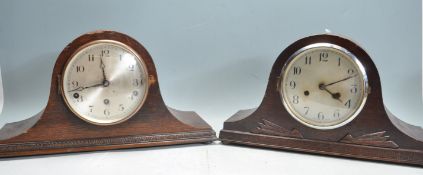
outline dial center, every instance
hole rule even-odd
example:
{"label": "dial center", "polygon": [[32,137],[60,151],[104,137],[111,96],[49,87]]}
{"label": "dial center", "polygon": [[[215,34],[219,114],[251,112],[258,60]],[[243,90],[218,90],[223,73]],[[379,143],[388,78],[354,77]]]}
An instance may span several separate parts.
{"label": "dial center", "polygon": [[104,87],[108,87],[110,84],[111,83],[107,80],[105,80],[104,79],[103,84]]}
{"label": "dial center", "polygon": [[323,83],[320,83],[318,86],[320,90],[324,90],[325,87]]}

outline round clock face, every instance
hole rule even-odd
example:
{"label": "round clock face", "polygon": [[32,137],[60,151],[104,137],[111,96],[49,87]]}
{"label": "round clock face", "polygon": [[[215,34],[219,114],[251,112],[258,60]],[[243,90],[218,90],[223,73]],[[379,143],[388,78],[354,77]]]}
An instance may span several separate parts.
{"label": "round clock face", "polygon": [[67,105],[73,113],[82,119],[90,123],[98,125],[110,125],[120,123],[128,119],[136,113],[141,107],[145,100],[148,89],[148,76],[146,66],[138,54],[129,47],[122,43],[116,41],[106,40],[99,40],[87,44],[78,49],[69,60],[65,67],[62,78],[62,94]]}
{"label": "round clock face", "polygon": [[325,43],[316,43],[302,48],[292,55],[284,66],[281,75],[282,78],[278,87],[284,105],[288,112],[297,120],[303,124],[316,129],[332,129],[340,127],[348,123],[354,119],[364,106],[367,96],[367,91],[368,87],[367,78],[364,68],[358,59],[352,53],[341,47],[333,44]]}

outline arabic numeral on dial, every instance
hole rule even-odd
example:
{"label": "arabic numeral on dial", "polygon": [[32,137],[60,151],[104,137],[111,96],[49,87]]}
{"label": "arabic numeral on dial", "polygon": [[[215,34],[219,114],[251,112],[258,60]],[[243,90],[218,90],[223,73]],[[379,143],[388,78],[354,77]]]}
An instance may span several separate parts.
{"label": "arabic numeral on dial", "polygon": [[352,94],[357,94],[358,91],[357,86],[358,85],[352,85],[352,89],[351,87],[350,91]]}
{"label": "arabic numeral on dial", "polygon": [[106,116],[110,116],[110,111],[108,109],[104,109],[103,114]]}
{"label": "arabic numeral on dial", "polygon": [[130,71],[134,71],[135,69],[135,65],[130,65],[128,66],[129,70]]}
{"label": "arabic numeral on dial", "polygon": [[337,111],[336,109],[333,115],[333,117],[338,118],[340,117],[340,112],[337,108]]}
{"label": "arabic numeral on dial", "polygon": [[295,104],[298,104],[299,102],[299,96],[298,95],[294,95],[293,97],[293,101],[291,101]]}
{"label": "arabic numeral on dial", "polygon": [[304,115],[307,115],[309,111],[310,108],[308,107],[304,107],[305,111]]}
{"label": "arabic numeral on dial", "polygon": [[295,89],[296,85],[296,82],[294,81],[290,81],[289,86],[291,89]]}
{"label": "arabic numeral on dial", "polygon": [[327,62],[328,61],[327,57],[328,59],[328,53],[326,52],[321,52],[320,55],[320,62]]}
{"label": "arabic numeral on dial", "polygon": [[305,58],[305,62],[306,66],[308,63],[310,66],[311,62],[311,56],[306,56]]}
{"label": "arabic numeral on dial", "polygon": [[84,101],[84,97],[81,95],[78,96],[80,97],[75,100],[78,102],[83,102]]}
{"label": "arabic numeral on dial", "polygon": [[142,80],[136,79],[134,79],[133,82],[133,86],[138,87],[141,83],[142,85]]}
{"label": "arabic numeral on dial", "polygon": [[123,104],[120,104],[119,106],[119,110],[122,111],[124,111],[125,108]]}
{"label": "arabic numeral on dial", "polygon": [[324,120],[324,116],[325,117],[323,113],[324,112],[319,112],[317,117],[318,117],[319,120]]}
{"label": "arabic numeral on dial", "polygon": [[109,55],[110,51],[108,50],[102,50],[101,53],[101,57],[109,57]]}
{"label": "arabic numeral on dial", "polygon": [[349,108],[351,107],[351,99],[349,99],[344,105]]}
{"label": "arabic numeral on dial", "polygon": [[139,94],[137,90],[134,90],[131,95],[130,98],[132,100],[134,100]]}
{"label": "arabic numeral on dial", "polygon": [[88,60],[89,62],[93,62],[94,60],[94,55],[93,54],[89,54],[88,56]]}
{"label": "arabic numeral on dial", "polygon": [[301,71],[301,67],[297,66],[299,67],[294,67],[293,71],[294,75],[300,75],[302,70]]}
{"label": "arabic numeral on dial", "polygon": [[354,70],[352,69],[348,69],[347,72],[348,75],[350,75],[354,74]]}
{"label": "arabic numeral on dial", "polygon": [[76,66],[76,72],[84,72],[85,71],[85,67],[83,66]]}
{"label": "arabic numeral on dial", "polygon": [[79,82],[77,81],[72,81],[71,83],[73,88],[75,88],[79,87]]}
{"label": "arabic numeral on dial", "polygon": [[89,107],[89,111],[92,112],[93,112],[93,107],[95,106],[91,105]]}

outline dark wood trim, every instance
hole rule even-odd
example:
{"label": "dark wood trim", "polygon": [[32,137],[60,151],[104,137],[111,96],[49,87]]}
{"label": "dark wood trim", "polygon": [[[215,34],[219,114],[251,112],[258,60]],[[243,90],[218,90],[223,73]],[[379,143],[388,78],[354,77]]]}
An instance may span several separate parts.
{"label": "dark wood trim", "polygon": [[301,139],[289,137],[278,137],[266,135],[255,134],[237,131],[223,130],[220,133],[221,141],[225,144],[231,144],[246,145],[260,147],[289,150],[294,151],[311,153],[344,157],[365,159],[368,160],[378,160],[386,162],[408,164],[417,166],[421,166],[423,163],[423,152],[415,150],[403,149],[392,149],[380,147],[366,146],[362,145],[320,141],[305,139]]}
{"label": "dark wood trim", "polygon": [[90,151],[111,149],[130,148],[136,147],[157,146],[180,144],[196,143],[201,142],[210,142],[210,138],[213,138],[215,134],[213,131],[200,131],[198,132],[166,133],[146,135],[142,135],[98,138],[82,139],[66,140],[44,141],[29,142],[10,144],[0,144],[0,157],[10,157],[32,155],[36,155],[43,151],[47,151],[50,153],[73,152],[72,150]]}

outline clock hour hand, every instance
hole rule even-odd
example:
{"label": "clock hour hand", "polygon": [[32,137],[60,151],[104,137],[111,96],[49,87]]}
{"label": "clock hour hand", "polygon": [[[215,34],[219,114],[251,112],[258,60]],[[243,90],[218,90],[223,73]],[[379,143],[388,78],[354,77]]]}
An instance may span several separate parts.
{"label": "clock hour hand", "polygon": [[[349,76],[340,80],[330,83],[326,84],[327,85],[322,84],[323,87],[326,87],[340,82],[345,81],[354,77],[358,75],[356,73],[355,75]],[[320,84],[319,87],[320,89]]]}
{"label": "clock hour hand", "polygon": [[83,87],[79,87],[69,91],[67,92],[80,91],[81,91],[88,88],[96,87],[103,86],[103,83],[99,84],[97,84],[90,86]]}
{"label": "clock hour hand", "polygon": [[341,94],[339,92],[335,93],[333,93],[327,89],[325,85],[323,84],[319,84],[319,88],[320,90],[324,90],[329,93],[332,97],[333,98],[341,102],[342,103],[341,99],[340,98]]}

